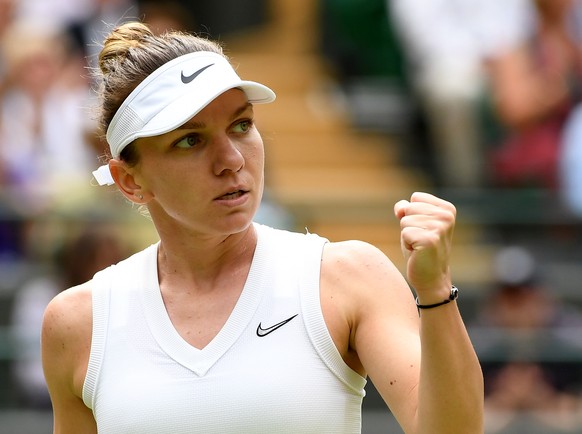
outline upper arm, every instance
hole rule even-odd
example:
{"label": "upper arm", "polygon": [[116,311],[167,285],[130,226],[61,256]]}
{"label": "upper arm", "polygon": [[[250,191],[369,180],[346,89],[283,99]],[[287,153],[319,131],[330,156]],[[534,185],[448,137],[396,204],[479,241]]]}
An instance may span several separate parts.
{"label": "upper arm", "polygon": [[[416,411],[418,400],[417,388],[420,376],[420,351],[419,318],[411,291],[403,276],[388,258],[378,249],[366,243],[357,242],[331,244],[326,250],[322,272],[322,291],[333,291],[335,308],[330,323],[337,336],[338,324],[344,322],[349,330],[349,347],[355,352],[362,367],[393,413],[403,427],[411,426]],[[324,314],[328,303],[324,302]]]}
{"label": "upper arm", "polygon": [[91,410],[85,406],[82,400],[82,389],[90,351],[92,322],[91,315],[91,293],[86,287],[76,287],[63,292],[56,296],[49,304],[44,314],[41,339],[43,368],[53,407],[54,427],[54,432],[59,434],[76,433],[96,433],[97,429]]}

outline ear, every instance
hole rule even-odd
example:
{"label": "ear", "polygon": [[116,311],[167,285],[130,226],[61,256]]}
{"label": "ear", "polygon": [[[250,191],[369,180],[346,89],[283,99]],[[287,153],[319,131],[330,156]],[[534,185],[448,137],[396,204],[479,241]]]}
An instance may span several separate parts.
{"label": "ear", "polygon": [[109,162],[109,168],[112,176],[121,193],[129,200],[138,204],[146,204],[148,196],[138,181],[136,181],[135,172],[135,168],[129,166],[124,161],[116,159],[111,159]]}

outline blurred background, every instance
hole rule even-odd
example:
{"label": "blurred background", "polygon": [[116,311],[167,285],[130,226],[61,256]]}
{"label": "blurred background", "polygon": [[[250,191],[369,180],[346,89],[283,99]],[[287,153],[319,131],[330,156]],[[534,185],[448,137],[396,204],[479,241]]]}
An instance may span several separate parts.
{"label": "blurred background", "polygon": [[[582,2],[575,0],[217,0],[211,2],[190,0],[0,0],[0,434],[50,433],[52,421],[39,355],[40,324],[45,306],[57,292],[91,278],[94,272],[156,241],[150,222],[111,188],[97,187],[90,173],[99,166],[105,143],[97,127],[91,70],[103,38],[114,24],[138,18],[151,24],[158,33],[170,28],[198,32],[222,41],[242,77],[266,83],[279,94],[276,103],[255,108],[267,155],[266,196],[256,220],[279,227],[319,233],[333,241],[356,238],[376,244],[403,270],[398,224],[391,211],[394,203],[420,189],[452,201],[459,208],[452,267],[455,284],[462,290],[459,304],[484,369],[486,388],[486,433],[582,433],[582,109]],[[400,432],[371,383],[364,401],[363,433]]]}

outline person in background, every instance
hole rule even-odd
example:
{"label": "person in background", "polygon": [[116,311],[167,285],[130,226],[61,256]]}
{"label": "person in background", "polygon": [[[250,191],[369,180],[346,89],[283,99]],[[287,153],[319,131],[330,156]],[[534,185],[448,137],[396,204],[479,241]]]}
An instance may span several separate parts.
{"label": "person in background", "polygon": [[136,19],[139,15],[139,6],[137,0],[53,0],[49,1],[41,0],[17,0],[16,14],[19,18],[42,23],[69,35],[75,50],[80,50],[86,58],[89,65],[93,66],[98,53],[99,43],[107,32],[105,23],[114,21],[120,23],[129,19]]}
{"label": "person in background", "polygon": [[[456,210],[451,203],[420,191],[396,203],[393,210],[402,227],[400,240],[407,262],[407,281],[381,250],[361,241],[331,242],[314,234],[285,231],[253,222],[264,188],[264,150],[252,105],[273,102],[276,94],[263,84],[240,79],[216,42],[177,31],[156,36],[144,23],[134,22],[115,27],[106,39],[99,58],[103,126],[112,157],[93,173],[100,184],[114,184],[128,200],[147,209],[160,241],[99,273],[87,282],[60,292],[46,308],[42,331],[42,359],[53,408],[55,433],[255,433],[358,433],[361,429],[361,407],[366,377],[370,377],[407,434],[478,434],[483,430],[483,386],[480,366],[456,304],[458,290],[453,287],[449,261]],[[416,291],[416,304],[409,285]]]}
{"label": "person in background", "polygon": [[90,143],[98,129],[89,110],[90,87],[83,77],[83,59],[74,51],[69,51],[69,41],[60,30],[36,21],[17,20],[5,31],[1,44],[6,65],[6,79],[8,84],[0,102],[0,171],[3,175],[2,184],[5,195],[25,214],[34,214],[51,209],[63,200],[72,200],[90,188],[83,173],[92,168],[98,156]]}
{"label": "person in background", "polygon": [[540,188],[556,191],[559,187],[559,165],[564,127],[575,105],[580,101],[582,78],[582,3],[577,0],[531,0],[532,12],[523,38],[497,55],[489,58],[487,64],[494,120],[499,126],[498,131],[491,137],[491,174],[492,184],[500,187],[519,188],[523,187]]}
{"label": "person in background", "polygon": [[501,2],[486,0],[433,0],[429,2],[421,0],[386,0],[392,11],[392,22],[400,37],[412,82],[415,97],[426,120],[436,173],[436,183],[446,188],[481,188],[487,185],[487,167],[483,164],[485,152],[482,143],[481,105],[487,90],[487,71],[485,65],[486,59],[497,54],[521,39],[529,0],[508,0]]}

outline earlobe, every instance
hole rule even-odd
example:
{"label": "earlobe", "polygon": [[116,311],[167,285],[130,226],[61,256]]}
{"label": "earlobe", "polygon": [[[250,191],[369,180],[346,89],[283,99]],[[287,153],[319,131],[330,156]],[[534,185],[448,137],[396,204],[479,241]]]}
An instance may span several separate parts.
{"label": "earlobe", "polygon": [[134,171],[123,161],[116,159],[111,159],[109,162],[109,168],[112,176],[119,189],[126,198],[135,203],[142,203],[144,196],[144,192],[142,187],[135,179]]}

